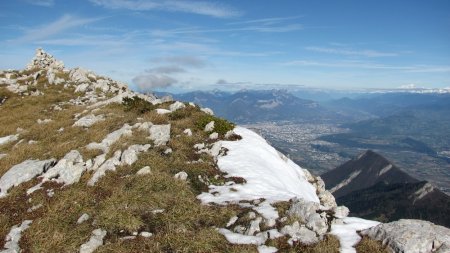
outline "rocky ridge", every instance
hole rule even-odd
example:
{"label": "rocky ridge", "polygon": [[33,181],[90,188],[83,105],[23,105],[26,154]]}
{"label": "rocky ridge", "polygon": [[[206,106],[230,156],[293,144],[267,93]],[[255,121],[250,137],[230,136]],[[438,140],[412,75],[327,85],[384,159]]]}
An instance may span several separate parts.
{"label": "rocky ridge", "polygon": [[[312,191],[308,198],[301,198],[305,192],[293,192],[279,189],[285,197],[274,199],[245,191],[245,186],[251,185],[252,175],[240,177],[229,175],[223,171],[223,159],[231,157],[235,154],[229,143],[242,144],[249,139],[260,138],[240,128],[223,130],[224,121],[214,117],[212,110],[163,98],[133,92],[124,84],[80,68],[66,69],[62,63],[41,49],[37,49],[36,55],[25,70],[17,71],[8,70],[0,72],[0,89],[4,88],[18,96],[12,99],[46,96],[55,87],[72,95],[68,100],[60,101],[43,110],[44,119],[39,118],[26,129],[19,128],[0,139],[0,152],[5,152],[0,158],[0,208],[22,205],[26,207],[24,212],[13,210],[2,212],[1,223],[13,225],[6,236],[3,252],[18,252],[22,244],[20,239],[23,232],[27,239],[24,243],[25,249],[29,251],[43,246],[38,243],[33,244],[33,235],[38,234],[42,239],[49,231],[38,230],[47,218],[41,210],[55,210],[62,206],[72,221],[59,220],[69,229],[60,231],[72,243],[53,245],[62,251],[95,252],[120,247],[125,243],[143,242],[154,246],[165,243],[161,238],[186,235],[190,244],[200,230],[221,234],[232,244],[251,245],[248,251],[271,252],[281,251],[282,241],[295,248],[300,245],[307,247],[319,243],[332,234],[334,225],[346,226],[349,210],[343,206],[337,206],[333,195],[326,189],[322,179],[295,165],[289,159],[266,144],[261,144],[264,149],[269,151],[276,163],[294,169],[297,180]],[[58,156],[48,152],[38,156],[39,159],[16,158],[18,150],[30,150],[28,146],[37,145],[46,141],[46,136],[36,140],[26,139],[33,127],[40,129],[51,127],[60,135],[73,131],[84,134],[123,118],[116,109],[115,104],[121,105],[127,99],[140,109],[136,113],[142,117],[129,118],[121,125],[105,132],[102,138],[90,139]],[[200,220],[191,229],[187,223],[193,217],[182,217],[186,222],[172,224],[170,220],[159,218],[165,215],[172,217],[185,212],[188,204],[172,201],[168,204],[164,204],[177,190],[166,192],[160,184],[168,184],[174,188],[183,189],[196,187],[197,198],[206,206],[197,208],[223,212],[214,205],[237,208],[225,224]],[[394,250],[400,249],[394,242],[405,239],[392,235],[386,223],[362,233],[382,241]],[[127,203],[128,199],[137,197],[131,194],[134,188],[140,198],[144,190],[169,195],[158,201]],[[224,195],[243,194],[248,198],[218,202],[205,200],[201,196],[218,197],[224,188],[229,192]],[[76,193],[93,190],[93,201],[82,202],[82,199],[62,200],[66,192]],[[432,247],[439,250],[449,246],[448,237],[427,236],[424,240],[438,240]],[[56,115],[61,111],[68,112],[76,111],[64,126],[54,125],[58,123]],[[129,220],[139,219],[139,225],[131,226],[129,222],[121,223],[120,217],[137,212],[136,217],[130,215]],[[0,110],[9,103],[8,92],[1,100]],[[450,234],[445,228],[431,227],[441,234]],[[237,163],[250,164],[251,158],[244,157]],[[185,127],[185,115],[191,115],[189,128]],[[167,183],[151,184],[157,178],[163,178]],[[358,241],[360,237],[354,228],[351,235]],[[202,124],[192,124],[193,119],[204,119]],[[79,231],[81,238],[76,237],[68,231]],[[410,252],[412,246],[404,246],[405,252]],[[153,226],[153,219],[164,225]],[[385,241],[380,234],[387,235],[390,239]],[[221,242],[219,247],[232,247]],[[229,249],[215,249],[211,251],[228,251]],[[166,247],[165,251],[180,250]],[[114,209],[104,209],[111,204]],[[79,206],[77,210],[72,210],[74,205]],[[163,164],[170,161],[170,167]],[[200,173],[200,168],[208,168]],[[91,206],[85,207],[78,203]]]}

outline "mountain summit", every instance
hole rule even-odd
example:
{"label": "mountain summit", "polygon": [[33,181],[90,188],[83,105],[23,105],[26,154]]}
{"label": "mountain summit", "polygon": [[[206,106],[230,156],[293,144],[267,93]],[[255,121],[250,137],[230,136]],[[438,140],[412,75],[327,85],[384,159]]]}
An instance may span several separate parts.
{"label": "mountain summit", "polygon": [[450,197],[426,181],[420,181],[408,175],[382,156],[370,150],[363,153],[356,158],[347,162],[333,170],[321,175],[327,186],[336,198],[337,203],[349,207],[352,215],[369,219],[375,219],[386,222],[397,220],[401,218],[424,219],[440,225],[450,227],[450,218],[447,213],[450,213]]}

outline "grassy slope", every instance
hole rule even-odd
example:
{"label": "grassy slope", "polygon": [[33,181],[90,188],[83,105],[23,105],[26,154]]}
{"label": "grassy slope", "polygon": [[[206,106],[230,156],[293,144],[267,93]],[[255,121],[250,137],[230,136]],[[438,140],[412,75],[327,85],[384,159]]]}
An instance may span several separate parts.
{"label": "grassy slope", "polygon": [[[236,206],[203,206],[195,197],[202,191],[207,191],[207,186],[199,181],[198,176],[209,179],[215,183],[222,183],[226,180],[217,168],[212,158],[206,155],[199,155],[194,152],[193,145],[197,143],[208,142],[208,134],[199,128],[208,117],[196,107],[187,107],[172,115],[159,115],[153,110],[143,113],[139,110],[125,110],[124,106],[116,104],[109,105],[95,112],[95,114],[107,114],[107,119],[87,129],[72,127],[74,114],[83,112],[86,108],[82,106],[62,106],[65,110],[59,111],[51,110],[55,103],[68,100],[77,96],[72,90],[53,86],[44,89],[45,80],[41,78],[38,85],[45,92],[44,96],[30,96],[22,97],[11,93],[0,86],[0,95],[9,97],[0,108],[0,136],[15,134],[18,127],[25,130],[19,135],[23,142],[0,146],[0,153],[8,153],[6,157],[0,160],[0,175],[4,174],[10,167],[27,159],[36,159],[61,158],[72,149],[77,149],[82,153],[84,160],[95,157],[99,153],[82,148],[90,142],[99,142],[109,133],[121,127],[124,123],[132,124],[149,120],[155,124],[172,124],[171,139],[167,146],[173,149],[173,154],[163,155],[165,148],[153,147],[147,152],[141,154],[138,161],[131,166],[121,166],[114,172],[107,173],[93,188],[86,185],[92,173],[85,171],[79,183],[64,187],[50,182],[43,185],[44,189],[27,196],[25,190],[38,183],[36,179],[11,189],[7,197],[0,199],[0,238],[5,238],[11,227],[27,219],[33,219],[31,227],[23,233],[20,244],[24,252],[78,252],[80,245],[89,240],[92,230],[99,228],[106,229],[108,233],[104,244],[97,252],[256,252],[256,246],[242,246],[229,244],[222,235],[218,234],[213,227],[224,227],[229,218],[247,211]],[[299,252],[336,252],[339,245],[335,238],[330,237],[314,247],[299,246],[288,249],[285,237],[271,243],[282,251]],[[113,145],[111,151],[126,149],[129,145],[146,143],[147,133],[134,131],[132,137],[123,138]],[[131,240],[118,240],[136,231],[148,231],[154,233],[154,237]],[[172,175],[183,170],[189,174],[188,181],[175,180]],[[151,167],[152,174],[141,176],[135,175],[136,171],[147,165]],[[87,213],[92,217],[89,221],[79,225],[75,223],[82,213]],[[52,122],[45,124],[36,124],[37,119],[52,118]],[[187,136],[181,132],[187,128],[193,129],[193,136]],[[26,212],[29,208],[39,204],[44,206],[32,212]],[[55,195],[51,198],[45,193],[49,189],[54,189]],[[187,163],[201,158],[205,162],[192,164]],[[152,213],[157,209],[165,209],[162,213]],[[30,139],[38,142],[35,144],[27,144]],[[158,108],[167,108],[169,104],[163,104]],[[64,128],[62,132],[56,130]]]}

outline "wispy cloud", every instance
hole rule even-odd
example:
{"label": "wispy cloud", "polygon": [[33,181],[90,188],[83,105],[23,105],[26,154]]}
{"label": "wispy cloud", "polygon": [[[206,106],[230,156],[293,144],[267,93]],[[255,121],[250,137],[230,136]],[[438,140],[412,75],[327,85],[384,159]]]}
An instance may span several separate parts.
{"label": "wispy cloud", "polygon": [[393,52],[384,52],[373,50],[366,49],[364,50],[355,50],[338,48],[320,47],[310,46],[312,47],[307,47],[304,49],[311,51],[313,51],[323,53],[334,54],[343,55],[354,56],[375,57],[388,57],[397,56],[400,54]]}
{"label": "wispy cloud", "polygon": [[398,66],[396,65],[379,64],[367,62],[355,61],[345,61],[327,62],[304,60],[295,60],[281,63],[281,65],[286,66],[294,66],[317,67],[342,68],[366,69],[381,70],[392,70],[408,72],[421,73],[431,73],[446,72],[450,72],[450,66],[421,65]]}
{"label": "wispy cloud", "polygon": [[54,0],[23,0],[26,2],[30,4],[35,5],[46,7],[49,7],[54,6],[55,2]]}
{"label": "wispy cloud", "polygon": [[77,27],[97,21],[102,18],[82,18],[70,15],[65,15],[57,20],[48,24],[38,27],[25,30],[25,34],[15,40],[19,42],[33,42],[39,40],[45,39],[51,36],[73,28]]}
{"label": "wispy cloud", "polygon": [[203,1],[192,1],[170,0],[154,1],[156,0],[91,0],[89,1],[101,7],[112,9],[127,9],[137,11],[164,10],[164,11],[189,13],[203,15],[214,17],[223,18],[232,17],[241,15],[241,12],[235,9],[225,5],[221,4]]}
{"label": "wispy cloud", "polygon": [[171,56],[155,58],[154,62],[158,63],[162,63],[175,65],[179,65],[187,67],[191,67],[200,68],[206,66],[207,62],[203,59],[195,56],[184,55],[180,55],[182,56]]}
{"label": "wispy cloud", "polygon": [[246,20],[242,21],[232,22],[228,23],[228,25],[232,25],[249,24],[263,24],[270,25],[282,23],[289,20],[295,20],[300,18],[304,16],[300,16],[281,17],[264,18],[260,19]]}

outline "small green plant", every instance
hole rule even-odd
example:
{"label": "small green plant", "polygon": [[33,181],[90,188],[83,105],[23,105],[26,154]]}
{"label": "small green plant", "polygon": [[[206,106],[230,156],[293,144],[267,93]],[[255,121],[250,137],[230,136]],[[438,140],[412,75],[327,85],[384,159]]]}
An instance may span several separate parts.
{"label": "small green plant", "polygon": [[188,117],[192,114],[190,110],[183,109],[179,109],[169,114],[169,119],[172,120],[178,120],[183,119]]}
{"label": "small green plant", "polygon": [[152,110],[155,109],[155,106],[149,102],[143,99],[136,96],[132,97],[133,98],[127,97],[123,98],[122,104],[125,108],[123,109],[126,111],[134,111],[143,114]]}
{"label": "small green plant", "polygon": [[206,125],[212,121],[214,121],[214,127],[213,132],[216,132],[222,135],[226,134],[229,131],[233,129],[235,125],[232,123],[224,119],[220,118],[210,115],[202,115],[196,123],[197,128],[201,129],[202,130],[204,129]]}

